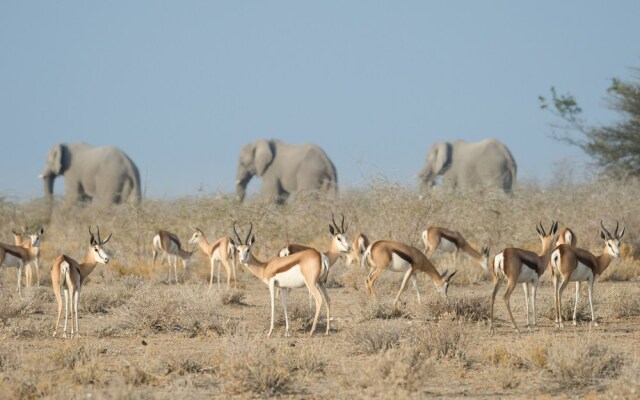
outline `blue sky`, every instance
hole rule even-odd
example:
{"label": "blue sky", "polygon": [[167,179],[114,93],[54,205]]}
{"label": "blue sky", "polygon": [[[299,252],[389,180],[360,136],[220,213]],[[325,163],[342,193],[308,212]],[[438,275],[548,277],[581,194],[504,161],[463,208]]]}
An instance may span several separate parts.
{"label": "blue sky", "polygon": [[[113,144],[123,149],[138,165],[147,197],[172,198],[199,192],[233,191],[238,152],[244,143],[265,137],[296,143],[312,142],[322,146],[336,164],[340,185],[361,186],[374,176],[413,185],[431,144],[440,140],[498,138],[510,148],[519,166],[519,181],[551,182],[561,160],[578,165],[573,172],[580,175],[587,159],[578,149],[550,140],[552,116],[539,109],[538,95],[547,95],[551,86],[576,96],[591,124],[609,123],[617,116],[607,109],[606,90],[612,77],[630,79],[640,62],[640,1],[543,1],[531,2],[495,1],[327,1],[319,2],[297,1],[137,1],[81,2],[5,1],[0,4],[0,131],[4,142],[0,162],[0,195],[26,200],[42,196],[42,183],[37,178],[49,147],[58,142],[85,142],[95,145]],[[261,183],[255,178],[249,188],[258,189]],[[56,193],[63,192],[60,178],[56,183]]]}

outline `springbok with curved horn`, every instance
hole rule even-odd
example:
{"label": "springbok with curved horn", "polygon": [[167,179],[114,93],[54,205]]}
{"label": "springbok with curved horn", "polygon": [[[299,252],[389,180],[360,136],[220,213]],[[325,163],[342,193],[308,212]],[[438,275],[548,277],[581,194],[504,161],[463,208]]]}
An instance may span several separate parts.
{"label": "springbok with curved horn", "polygon": [[[41,238],[44,233],[44,228],[42,227],[34,233],[26,229],[22,234],[14,232],[14,240],[21,243],[14,245],[0,243],[0,265],[4,264],[6,259],[8,265],[17,265],[17,290],[21,295],[22,276],[25,265],[28,265],[36,270],[37,283],[39,286],[39,263],[40,247]],[[27,273],[27,286],[31,286],[31,273]],[[23,239],[24,235],[29,235],[28,239]]]}
{"label": "springbok with curved horn", "polygon": [[233,275],[234,286],[237,285],[236,270],[236,264],[234,246],[232,240],[226,236],[219,239],[214,242],[210,243],[207,239],[203,231],[196,226],[192,226],[194,233],[188,242],[197,244],[209,259],[211,270],[210,275],[209,290],[211,289],[214,275],[214,266],[218,264],[217,280],[217,284],[220,285],[220,265],[224,265],[227,275],[227,287],[229,288],[231,284],[231,278]]}
{"label": "springbok with curved horn", "polygon": [[235,221],[233,226],[236,240],[232,240],[240,261],[247,269],[268,286],[270,292],[271,306],[271,321],[268,336],[270,336],[274,328],[275,304],[275,287],[281,288],[281,296],[285,319],[285,337],[290,336],[287,308],[288,291],[293,288],[307,287],[315,299],[316,303],[315,315],[311,329],[310,336],[315,332],[323,300],[326,306],[327,318],[327,325],[326,334],[329,335],[330,325],[330,309],[329,298],[321,278],[328,272],[328,259],[315,249],[306,249],[288,256],[275,258],[267,262],[262,262],[255,257],[251,250],[256,238],[252,234],[252,223],[244,241],[239,237]]}
{"label": "springbok with curved horn", "polygon": [[[338,226],[333,215],[332,218],[333,225],[329,225],[329,229],[332,239],[328,251],[323,253],[328,259],[329,267],[333,266],[338,259],[340,255],[349,252],[351,248],[349,241],[345,233],[346,231],[344,224],[344,215],[342,215],[341,227]],[[311,248],[307,246],[296,244],[289,244],[281,249],[278,253],[279,257],[287,256]],[[324,276],[322,281],[326,283],[327,276]]]}
{"label": "springbok with curved horn", "polygon": [[98,263],[107,264],[109,261],[109,257],[102,247],[109,241],[111,234],[103,241],[100,236],[99,226],[97,229],[97,240],[89,226],[90,240],[90,247],[85,257],[84,262],[80,263],[72,258],[65,255],[61,255],[56,258],[51,269],[51,277],[53,290],[57,301],[58,310],[55,328],[53,335],[55,337],[58,329],[62,306],[61,290],[64,290],[65,304],[65,315],[63,337],[67,338],[67,321],[70,313],[74,316],[75,324],[75,331],[74,329],[74,320],[71,325],[71,336],[78,336],[79,329],[78,322],[78,305],[80,293],[84,282],[86,278],[94,269]]}
{"label": "springbok with curved horn", "polygon": [[162,264],[166,256],[168,258],[169,268],[169,278],[170,276],[171,262],[173,256],[173,265],[175,280],[178,284],[177,265],[177,257],[181,258],[183,267],[186,270],[189,261],[191,257],[196,250],[192,251],[184,250],[181,247],[181,243],[176,234],[163,230],[159,230],[154,236],[152,240],[152,253],[153,257],[152,262],[152,266],[155,266],[155,263],[158,253],[162,253],[160,263]]}
{"label": "springbok with curved horn", "polygon": [[[556,315],[555,327],[564,328],[561,301],[563,291],[570,281],[578,282],[583,281],[588,281],[588,292],[593,326],[598,325],[595,319],[593,304],[593,287],[596,276],[602,274],[614,258],[620,257],[620,240],[625,232],[626,226],[618,233],[619,224],[617,220],[614,236],[606,229],[601,221],[600,235],[604,242],[603,252],[598,256],[586,250],[566,244],[559,245],[551,254],[551,261],[554,287]],[[573,318],[573,325],[577,325],[577,306],[579,298],[579,286],[576,291],[576,297]]]}
{"label": "springbok with curved horn", "polygon": [[415,272],[419,270],[424,272],[431,277],[437,289],[442,295],[446,297],[451,278],[456,274],[457,270],[447,276],[447,270],[441,275],[428,258],[417,248],[393,241],[384,240],[380,241],[376,241],[367,248],[363,256],[363,264],[373,267],[366,280],[367,293],[371,296],[376,296],[374,285],[380,274],[388,268],[393,272],[401,272],[405,274],[399,291],[392,306],[396,307],[399,300],[400,296],[404,291],[408,281],[411,278],[417,294],[418,303],[421,303],[417,280]]}
{"label": "springbok with curved horn", "polygon": [[429,260],[439,247],[445,251],[455,251],[455,256],[461,250],[467,254],[473,259],[479,263],[482,268],[487,272],[488,266],[489,249],[483,246],[480,253],[469,245],[460,232],[450,230],[440,227],[432,226],[422,232],[421,236],[424,244],[426,256]]}
{"label": "springbok with curved horn", "polygon": [[[530,316],[530,303],[533,320],[533,326],[536,326],[536,294],[539,278],[547,268],[551,254],[557,230],[557,222],[553,220],[550,230],[547,234],[541,224],[535,228],[542,242],[542,251],[540,255],[524,249],[510,247],[503,250],[494,257],[493,274],[494,287],[492,292],[490,306],[490,330],[493,331],[493,314],[495,297],[503,279],[507,279],[507,288],[503,296],[512,325],[519,334],[520,332],[512,313],[510,305],[510,296],[518,283],[523,283],[527,314],[527,327],[531,331]],[[529,290],[531,290],[531,302],[529,296]]]}

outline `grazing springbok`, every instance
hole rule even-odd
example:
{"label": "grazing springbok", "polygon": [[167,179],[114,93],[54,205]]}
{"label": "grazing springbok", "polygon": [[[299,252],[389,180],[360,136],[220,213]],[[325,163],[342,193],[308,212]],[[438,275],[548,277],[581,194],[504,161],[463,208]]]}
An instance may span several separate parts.
{"label": "grazing springbok", "polygon": [[233,226],[236,240],[232,240],[241,263],[253,274],[268,286],[270,292],[271,306],[271,321],[268,336],[270,336],[274,328],[275,306],[275,296],[276,288],[281,288],[281,296],[285,319],[285,337],[290,336],[287,306],[288,293],[290,289],[295,288],[307,287],[315,299],[316,303],[315,314],[310,333],[312,336],[316,328],[323,300],[326,306],[327,322],[326,334],[328,335],[330,330],[330,309],[329,298],[321,277],[328,273],[328,259],[315,249],[308,249],[283,257],[278,257],[266,262],[259,261],[251,251],[256,238],[252,234],[252,223],[244,241],[239,237],[235,221]]}
{"label": "grazing springbok", "polygon": [[409,279],[411,278],[417,295],[418,303],[422,303],[421,302],[417,279],[415,272],[419,270],[424,272],[431,277],[437,289],[442,295],[446,297],[451,278],[456,274],[457,270],[447,276],[447,272],[440,274],[426,256],[421,251],[414,247],[397,242],[385,240],[373,242],[366,250],[363,256],[363,263],[372,268],[365,282],[368,294],[371,296],[376,296],[374,285],[380,274],[388,268],[393,272],[400,272],[405,274],[399,291],[392,306],[396,307],[400,297],[404,290]]}
{"label": "grazing springbok", "polygon": [[[37,283],[39,286],[39,263],[40,247],[41,238],[44,233],[44,229],[42,226],[38,231],[34,232],[26,230],[22,233],[13,232],[15,241],[20,243],[15,245],[0,243],[0,265],[3,265],[6,261],[8,265],[17,267],[17,290],[21,294],[21,283],[23,270],[26,264],[36,270]],[[27,286],[31,286],[31,273],[29,272],[27,276]],[[29,238],[23,239],[26,234]]]}
{"label": "grazing springbok", "polygon": [[[582,281],[588,281],[588,293],[593,325],[598,325],[595,319],[593,304],[593,288],[595,277],[602,274],[614,258],[620,257],[620,240],[624,234],[626,226],[618,233],[618,221],[613,235],[606,229],[601,221],[600,235],[604,242],[603,252],[598,256],[586,250],[566,244],[559,245],[552,253],[551,260],[554,288],[556,316],[555,323],[558,328],[564,328],[561,301],[563,291],[570,281],[574,281],[578,284]],[[575,305],[573,316],[573,325],[577,325],[577,307],[579,299],[579,287],[577,285]]]}
{"label": "grazing springbok", "polygon": [[[163,230],[159,230],[154,236],[152,242],[152,256],[153,254],[152,266],[155,266],[155,262],[158,254],[162,253],[160,263],[164,262],[165,257],[167,257],[169,265],[169,277],[170,275],[171,264],[174,270],[175,282],[178,283],[177,266],[177,257],[181,258],[183,267],[186,270],[189,260],[195,251],[189,251],[181,249],[181,243],[178,237],[173,233]],[[173,265],[171,262],[173,256]]]}
{"label": "grazing springbok", "polygon": [[233,241],[228,237],[223,237],[211,243],[207,239],[203,231],[195,226],[192,226],[194,233],[188,242],[197,244],[209,259],[211,270],[210,275],[209,290],[211,289],[214,275],[214,264],[218,265],[217,281],[218,287],[220,284],[220,265],[224,265],[227,275],[227,287],[230,287],[231,276],[233,276],[234,286],[237,286],[235,255]]}
{"label": "grazing springbok", "polygon": [[79,298],[83,283],[87,277],[94,269],[98,263],[105,264],[109,263],[109,257],[104,250],[104,245],[109,241],[111,234],[102,242],[98,226],[97,231],[97,240],[89,226],[90,240],[90,247],[85,257],[84,262],[80,263],[69,256],[61,255],[56,258],[51,269],[51,277],[53,290],[57,301],[58,310],[55,328],[53,335],[55,337],[58,329],[62,306],[61,290],[64,290],[65,304],[65,313],[63,337],[67,338],[67,321],[70,314],[73,316],[70,333],[72,337],[79,335],[78,316],[78,308]]}
{"label": "grazing springbok", "polygon": [[[541,224],[535,228],[542,242],[542,251],[540,255],[530,251],[512,247],[506,248],[497,254],[494,258],[492,274],[494,286],[491,296],[490,307],[490,329],[493,333],[493,314],[495,298],[502,280],[506,278],[507,286],[503,297],[510,318],[514,329],[520,333],[512,313],[510,305],[510,296],[518,283],[523,283],[527,314],[526,320],[528,329],[532,329],[530,322],[530,303],[534,328],[536,324],[536,310],[535,305],[537,288],[540,276],[545,272],[550,259],[557,230],[557,222],[553,220],[550,230],[547,234]],[[529,295],[531,289],[531,301]]]}
{"label": "grazing springbok", "polygon": [[422,232],[421,236],[425,249],[426,258],[431,259],[431,257],[439,247],[442,251],[455,252],[456,257],[460,250],[466,253],[473,259],[479,263],[486,272],[488,268],[489,249],[483,246],[480,253],[469,245],[460,232],[450,230],[440,227],[432,226]]}
{"label": "grazing springbok", "polygon": [[357,265],[362,267],[362,257],[366,249],[370,245],[370,241],[366,235],[362,232],[358,232],[355,236],[351,246],[351,250],[347,255],[345,263],[347,267],[354,263]]}

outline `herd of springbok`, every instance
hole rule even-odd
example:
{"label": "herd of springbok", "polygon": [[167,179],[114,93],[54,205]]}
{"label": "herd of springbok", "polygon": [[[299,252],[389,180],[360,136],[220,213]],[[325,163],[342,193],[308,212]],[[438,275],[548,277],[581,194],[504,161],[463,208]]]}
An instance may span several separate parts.
{"label": "herd of springbok", "polygon": [[[328,230],[332,238],[328,251],[322,253],[313,248],[297,244],[290,244],[282,248],[275,257],[268,261],[261,261],[251,252],[255,239],[251,222],[244,240],[238,231],[237,224],[233,223],[234,237],[223,237],[210,243],[201,229],[193,225],[194,232],[188,243],[196,244],[209,260],[211,268],[209,290],[213,286],[214,266],[218,265],[217,282],[220,286],[220,265],[224,266],[227,274],[227,288],[236,283],[236,265],[237,261],[269,287],[271,306],[270,337],[274,328],[275,296],[280,293],[285,319],[285,336],[290,336],[287,309],[289,289],[306,287],[315,302],[315,313],[310,333],[314,334],[323,302],[326,309],[326,335],[330,330],[330,301],[326,288],[328,271],[341,255],[346,255],[347,267],[355,263],[369,272],[365,282],[367,295],[375,297],[374,283],[385,270],[404,273],[404,277],[394,302],[396,306],[410,278],[420,304],[420,294],[415,271],[425,272],[431,279],[442,296],[446,296],[452,278],[456,273],[438,272],[430,259],[437,249],[466,253],[493,277],[493,288],[490,300],[490,328],[493,332],[493,313],[495,297],[502,281],[506,280],[507,288],[503,297],[513,328],[520,332],[510,308],[510,297],[518,282],[523,284],[526,302],[528,330],[536,326],[536,292],[540,277],[548,268],[551,272],[554,290],[556,328],[563,328],[561,295],[569,282],[576,282],[576,296],[573,320],[575,326],[581,282],[587,281],[592,324],[597,325],[593,307],[593,287],[595,277],[603,273],[613,259],[619,256],[620,240],[624,234],[625,226],[619,233],[617,221],[613,235],[601,224],[600,234],[605,248],[599,256],[576,246],[577,240],[575,233],[566,226],[558,230],[558,223],[554,221],[547,232],[541,224],[535,228],[542,243],[540,254],[512,246],[504,249],[490,259],[488,247],[482,247],[480,253],[470,245],[460,233],[439,227],[430,227],[421,234],[424,250],[395,241],[381,240],[371,243],[365,234],[357,232],[352,243],[347,238],[343,214],[341,224],[337,225],[334,216]],[[62,292],[65,298],[65,313],[63,337],[67,338],[67,319],[72,318],[70,336],[78,337],[78,304],[83,282],[99,263],[108,264],[109,257],[104,248],[111,236],[101,240],[99,226],[95,234],[89,226],[89,247],[83,263],[64,254],[56,258],[51,269],[52,286],[57,301],[58,311],[53,335],[56,336],[62,309]],[[36,286],[40,283],[39,272],[40,245],[44,228],[34,231],[24,228],[22,232],[13,231],[15,245],[0,243],[0,265],[15,266],[17,270],[18,293],[21,293],[22,275],[26,265],[26,286],[31,286],[33,269],[36,273]],[[153,266],[161,253],[161,264],[166,258],[177,282],[177,259],[181,258],[184,269],[195,251],[184,250],[178,236],[168,231],[160,230],[152,237]]]}

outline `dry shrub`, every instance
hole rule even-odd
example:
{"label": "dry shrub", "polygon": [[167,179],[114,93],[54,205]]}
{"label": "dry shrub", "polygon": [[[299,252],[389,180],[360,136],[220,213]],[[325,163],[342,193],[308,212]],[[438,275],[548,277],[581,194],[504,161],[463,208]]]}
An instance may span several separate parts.
{"label": "dry shrub", "polygon": [[487,350],[486,357],[490,364],[499,367],[503,367],[512,370],[544,370],[547,366],[549,361],[548,346],[537,346],[533,345],[528,347],[507,348],[500,346],[493,347]]}
{"label": "dry shrub", "polygon": [[604,380],[616,377],[620,374],[623,363],[622,355],[610,351],[608,347],[587,341],[577,339],[573,342],[565,343],[560,346],[555,346],[549,357],[548,371],[546,379],[552,388],[583,388],[603,385]]}
{"label": "dry shrub", "polygon": [[403,334],[403,330],[395,326],[389,324],[377,323],[372,324],[362,325],[358,328],[351,331],[345,336],[350,348],[354,354],[375,354],[389,349],[398,347],[400,343]]}
{"label": "dry shrub", "polygon": [[253,341],[239,341],[235,340],[225,347],[224,361],[220,363],[220,376],[223,383],[225,392],[229,394],[239,394],[248,393],[259,396],[270,396],[291,393],[293,384],[292,369],[281,348],[271,346],[263,340],[258,339]]}
{"label": "dry shrub", "polygon": [[[565,324],[568,320],[570,324],[573,319],[573,315],[575,303],[575,285],[569,284],[563,293],[562,300],[562,310],[563,320]],[[587,285],[582,285],[580,298],[577,310],[576,319],[579,322],[591,322],[591,312],[587,294],[583,293],[584,288]],[[551,298],[546,298],[542,301],[539,301],[540,305],[535,308],[542,310],[541,316],[555,322],[556,316],[556,310],[554,297],[552,295]]]}
{"label": "dry shrub", "polygon": [[465,361],[467,356],[467,335],[462,324],[457,322],[443,321],[435,325],[429,324],[422,324],[414,328],[409,331],[409,342],[422,353],[430,357],[437,359],[453,359]]}
{"label": "dry shrub", "polygon": [[118,284],[106,286],[96,285],[89,285],[83,288],[79,306],[80,312],[97,313],[105,314],[114,308],[116,308],[128,302],[133,295],[133,290],[128,288],[124,285]]}
{"label": "dry shrub", "polygon": [[218,301],[223,305],[247,305],[243,301],[247,295],[243,291],[235,289],[224,289],[219,291],[218,297]]}
{"label": "dry shrub", "polygon": [[52,296],[44,288],[41,287],[28,289],[23,288],[22,295],[10,290],[3,298],[3,303],[0,309],[0,322],[6,324],[12,319],[16,319],[29,316],[33,314],[42,314],[47,310]]}
{"label": "dry shrub", "polygon": [[485,321],[489,320],[489,296],[464,296],[443,298],[439,296],[430,298],[426,304],[418,308],[418,318],[422,319],[447,320],[455,320],[471,322]]}
{"label": "dry shrub", "polygon": [[354,266],[347,267],[345,272],[341,274],[337,273],[336,272],[335,281],[342,286],[352,288],[356,290],[360,290],[365,288],[364,283],[368,274],[359,268],[361,267],[353,265]]}
{"label": "dry shrub", "polygon": [[298,372],[307,375],[319,374],[324,372],[328,364],[326,357],[325,350],[322,348],[312,348],[303,344],[303,347],[296,349],[291,348],[284,351],[285,355],[285,361],[289,370],[293,372]]}
{"label": "dry shrub", "polygon": [[410,346],[401,346],[377,354],[367,361],[363,369],[349,373],[343,384],[349,387],[355,386],[361,389],[369,389],[371,394],[385,398],[404,398],[411,394],[419,391],[425,385],[425,378],[433,374],[434,366],[426,357]]}
{"label": "dry shrub", "polygon": [[382,301],[375,299],[371,299],[361,296],[355,306],[355,310],[351,310],[351,313],[357,322],[362,322],[380,319],[385,319],[383,320],[402,318],[406,316],[403,312],[393,306],[392,301]]}
{"label": "dry shrub", "polygon": [[613,382],[611,384],[606,394],[609,398],[620,399],[636,399],[640,397],[640,361],[637,359],[634,360],[625,364],[618,378]]}
{"label": "dry shrub", "polygon": [[636,291],[632,292],[628,290],[617,290],[608,301],[613,311],[615,317],[622,318],[636,317],[640,315],[640,294]]}

